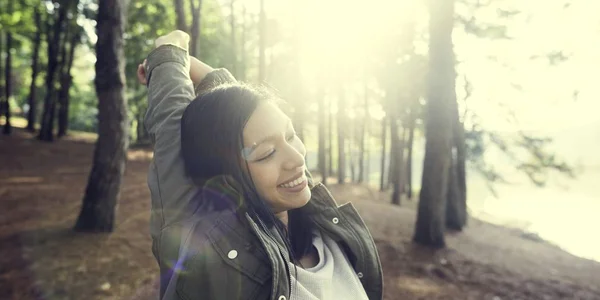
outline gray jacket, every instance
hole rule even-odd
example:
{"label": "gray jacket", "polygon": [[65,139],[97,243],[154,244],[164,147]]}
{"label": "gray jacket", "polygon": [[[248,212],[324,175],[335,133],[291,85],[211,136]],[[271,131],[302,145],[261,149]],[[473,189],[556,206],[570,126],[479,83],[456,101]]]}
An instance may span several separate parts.
{"label": "gray jacket", "polygon": [[[245,212],[233,209],[219,210],[191,208],[198,190],[185,174],[180,151],[180,119],[187,105],[196,95],[222,83],[236,81],[225,69],[214,70],[195,88],[188,76],[189,57],[186,51],[174,46],[160,46],[148,56],[147,67],[149,107],[144,123],[154,144],[154,157],[149,171],[148,182],[152,198],[151,233],[153,240],[153,251],[161,269],[161,299],[273,299],[282,300],[289,299],[290,279],[286,266],[289,261],[286,251],[281,251],[281,237],[274,239]],[[311,186],[312,196],[308,204],[303,208],[321,231],[336,240],[347,255],[370,299],[382,299],[383,281],[381,267],[375,244],[367,228],[352,204],[338,206],[328,190],[321,183]],[[224,179],[222,188],[231,188]],[[222,201],[236,201],[232,197]],[[234,203],[231,207],[240,207]]]}

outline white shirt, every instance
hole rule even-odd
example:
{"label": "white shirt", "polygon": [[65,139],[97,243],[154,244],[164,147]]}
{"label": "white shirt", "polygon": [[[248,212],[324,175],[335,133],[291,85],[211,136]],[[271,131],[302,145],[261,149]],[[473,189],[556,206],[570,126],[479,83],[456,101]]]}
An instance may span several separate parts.
{"label": "white shirt", "polygon": [[313,244],[318,253],[318,262],[316,266],[304,269],[296,266],[297,274],[295,274],[294,265],[290,263],[290,271],[292,278],[292,286],[290,300],[331,300],[335,299],[356,300],[369,300],[358,277],[345,254],[334,240],[327,236],[322,236],[319,231],[316,231],[316,235],[313,240]]}

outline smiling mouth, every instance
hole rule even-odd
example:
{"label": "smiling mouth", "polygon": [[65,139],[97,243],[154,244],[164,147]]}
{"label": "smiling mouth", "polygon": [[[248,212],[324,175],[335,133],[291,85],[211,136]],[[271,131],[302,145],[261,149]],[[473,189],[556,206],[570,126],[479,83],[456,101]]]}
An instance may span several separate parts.
{"label": "smiling mouth", "polygon": [[302,175],[294,180],[287,182],[288,183],[278,185],[278,187],[285,188],[292,188],[298,186],[302,184],[306,181],[306,177],[303,175]]}

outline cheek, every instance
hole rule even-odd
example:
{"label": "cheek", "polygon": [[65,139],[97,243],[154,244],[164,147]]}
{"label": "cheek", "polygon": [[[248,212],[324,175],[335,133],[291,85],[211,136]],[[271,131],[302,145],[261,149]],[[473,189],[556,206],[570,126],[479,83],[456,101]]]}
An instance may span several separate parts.
{"label": "cheek", "polygon": [[278,181],[278,171],[276,167],[272,164],[262,164],[264,165],[254,166],[250,167],[250,173],[253,181],[258,191],[262,196],[266,196],[265,193],[269,193],[269,190],[276,188],[276,185]]}

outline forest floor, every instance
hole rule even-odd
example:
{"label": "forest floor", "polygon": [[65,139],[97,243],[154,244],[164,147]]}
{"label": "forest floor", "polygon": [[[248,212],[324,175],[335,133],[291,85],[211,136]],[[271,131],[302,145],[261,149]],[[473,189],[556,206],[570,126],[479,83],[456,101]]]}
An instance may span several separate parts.
{"label": "forest floor", "polygon": [[[146,176],[151,155],[146,149],[129,150],[129,158],[117,211],[116,230],[110,234],[81,234],[71,230],[79,211],[91,165],[94,135],[73,135],[54,143],[41,143],[24,131],[17,129],[11,137],[0,136],[0,299],[156,299],[157,268],[151,249],[151,240],[148,233],[150,198],[146,182]],[[448,248],[435,251],[414,245],[411,241],[416,213],[414,202],[407,202],[401,207],[388,204],[388,195],[360,185],[329,186],[338,203],[353,202],[367,223],[376,241],[384,269],[385,299],[491,299],[600,299],[600,263],[574,256],[532,234],[491,224],[471,217],[464,232],[447,234]]]}

